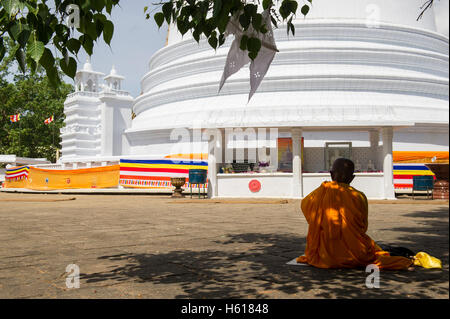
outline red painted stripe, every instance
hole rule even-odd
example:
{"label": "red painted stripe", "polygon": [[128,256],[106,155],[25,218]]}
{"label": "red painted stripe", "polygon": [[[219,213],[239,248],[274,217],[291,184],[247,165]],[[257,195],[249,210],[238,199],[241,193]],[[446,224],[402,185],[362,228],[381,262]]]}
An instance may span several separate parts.
{"label": "red painted stripe", "polygon": [[394,188],[412,188],[413,186],[413,184],[394,184]]}
{"label": "red painted stripe", "polygon": [[189,173],[189,169],[181,169],[161,168],[150,168],[130,167],[120,167],[120,171],[134,171],[153,172],[164,172],[183,173]]}
{"label": "red painted stripe", "polygon": [[393,175],[394,177],[394,179],[410,179],[412,180],[414,176],[433,176],[433,179],[436,180],[436,176],[434,175]]}
{"label": "red painted stripe", "polygon": [[394,179],[411,179],[412,181],[413,177],[414,176],[422,176],[420,175],[393,175],[394,177]]}
{"label": "red painted stripe", "polygon": [[[171,177],[167,177],[151,176],[143,176],[125,175],[120,175],[120,179],[124,179],[141,180],[153,180],[170,181]],[[187,178],[186,179],[187,181]]]}

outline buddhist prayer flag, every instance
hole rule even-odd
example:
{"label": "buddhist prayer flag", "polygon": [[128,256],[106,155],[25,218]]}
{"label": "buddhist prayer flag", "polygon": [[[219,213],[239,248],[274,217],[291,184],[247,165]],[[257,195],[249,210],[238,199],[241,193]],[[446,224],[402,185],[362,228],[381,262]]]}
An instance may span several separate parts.
{"label": "buddhist prayer flag", "polygon": [[[233,34],[235,38],[230,48],[227,58],[219,89],[219,93],[222,88],[226,80],[232,75],[240,70],[245,65],[250,62],[250,85],[251,87],[248,100],[250,100],[262,81],[267,72],[270,65],[275,55],[278,50],[276,46],[273,34],[269,9],[266,9],[262,14],[264,22],[268,31],[264,34],[260,33],[255,34],[255,30],[250,26],[245,32],[239,22],[239,15],[235,15],[230,21],[227,26],[225,35]],[[248,55],[248,51],[244,51],[240,49],[241,40],[244,35],[250,38],[256,36],[261,42],[261,48],[256,58],[252,62]]]}
{"label": "buddhist prayer flag", "polygon": [[433,176],[434,180],[436,180],[435,174],[424,164],[416,163],[410,164],[412,163],[403,164],[405,163],[394,163],[393,170],[394,186],[396,190],[407,189],[413,189],[413,180],[414,176]]}
{"label": "buddhist prayer flag", "polygon": [[46,124],[49,124],[54,121],[54,117],[52,114],[52,116],[46,119],[45,119],[44,123]]}
{"label": "buddhist prayer flag", "polygon": [[5,177],[6,181],[17,180],[26,179],[28,178],[29,170],[29,166],[19,166],[17,167],[7,168]]}
{"label": "buddhist prayer flag", "polygon": [[[189,169],[202,169],[207,170],[208,166],[208,162],[203,160],[193,159],[186,159],[160,158],[162,159],[140,160],[120,159],[120,177],[119,184],[124,187],[145,188],[164,188],[169,189],[172,187],[171,182],[171,177],[186,177],[186,183],[184,187],[189,187]],[[197,187],[202,188],[207,187],[207,183],[201,185],[197,185]]]}
{"label": "buddhist prayer flag", "polygon": [[20,113],[14,115],[10,115],[10,120],[12,123],[20,121]]}

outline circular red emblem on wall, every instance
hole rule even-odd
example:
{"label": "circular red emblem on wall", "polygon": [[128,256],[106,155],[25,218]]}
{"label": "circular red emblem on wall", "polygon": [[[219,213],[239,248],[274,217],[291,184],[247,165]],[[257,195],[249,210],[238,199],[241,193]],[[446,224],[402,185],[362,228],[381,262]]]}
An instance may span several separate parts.
{"label": "circular red emblem on wall", "polygon": [[70,178],[67,178],[66,181],[68,185],[70,182]]}
{"label": "circular red emblem on wall", "polygon": [[259,192],[261,188],[261,183],[257,180],[251,180],[249,183],[249,188],[251,192]]}

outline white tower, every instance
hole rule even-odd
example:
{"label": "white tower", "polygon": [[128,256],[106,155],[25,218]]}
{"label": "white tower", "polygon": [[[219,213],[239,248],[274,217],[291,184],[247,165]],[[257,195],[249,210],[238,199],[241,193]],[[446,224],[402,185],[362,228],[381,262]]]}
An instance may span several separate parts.
{"label": "white tower", "polygon": [[[76,167],[85,167],[84,163],[114,160],[113,156],[118,156],[128,151],[128,143],[122,135],[124,130],[131,126],[131,110],[133,99],[128,92],[121,91],[124,77],[119,75],[113,66],[109,75],[104,77],[105,73],[94,71],[88,58],[82,69],[77,72],[75,79],[75,92],[67,96],[64,106],[64,110],[66,117],[65,122],[66,126],[61,129],[62,145],[61,163],[77,163]],[[106,84],[101,82],[103,76]]]}
{"label": "white tower", "polygon": [[82,70],[77,71],[75,78],[75,87],[76,92],[80,91],[93,92],[98,92],[102,89],[99,86],[99,80],[101,76],[104,76],[104,74],[100,72],[93,71],[92,66],[90,62],[90,58],[88,57],[84,65]]}
{"label": "white tower", "polygon": [[128,154],[129,150],[128,140],[123,134],[125,130],[131,127],[131,122],[133,99],[128,92],[122,91],[122,82],[125,78],[117,74],[117,71],[113,65],[109,75],[104,78],[106,84],[100,97],[101,105],[101,123],[102,127],[101,146],[101,156],[119,156],[124,154]]}
{"label": "white tower", "polygon": [[124,79],[124,77],[117,74],[117,72],[114,65],[113,65],[109,75],[104,78],[105,81],[108,89],[111,91],[112,90],[120,91],[122,86],[122,82]]}

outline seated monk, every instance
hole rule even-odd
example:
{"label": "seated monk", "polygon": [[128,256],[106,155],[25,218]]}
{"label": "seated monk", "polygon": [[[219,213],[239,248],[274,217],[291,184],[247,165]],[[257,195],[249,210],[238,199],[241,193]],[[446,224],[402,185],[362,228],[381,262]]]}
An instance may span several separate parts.
{"label": "seated monk", "polygon": [[413,264],[413,260],[405,257],[392,256],[387,252],[382,250],[366,233],[368,226],[368,202],[365,195],[349,185],[354,178],[354,166],[353,161],[339,157],[333,164],[331,172],[332,182],[323,182],[321,186],[304,198],[301,203],[301,209],[309,225],[305,255],[297,258],[297,262],[306,263],[319,268],[348,268],[365,267],[370,264],[375,264],[381,269],[406,269]]}

